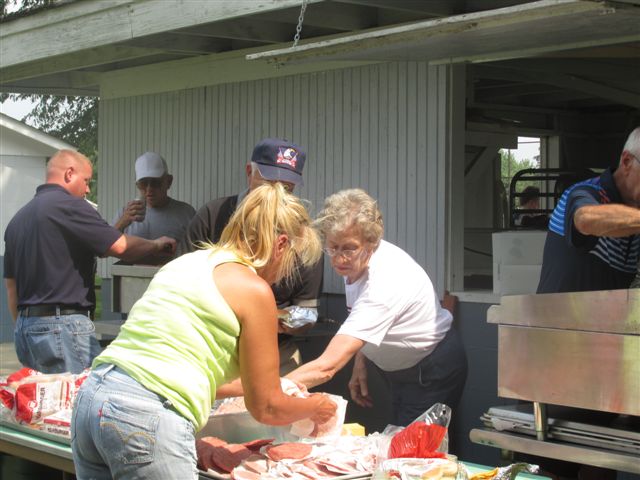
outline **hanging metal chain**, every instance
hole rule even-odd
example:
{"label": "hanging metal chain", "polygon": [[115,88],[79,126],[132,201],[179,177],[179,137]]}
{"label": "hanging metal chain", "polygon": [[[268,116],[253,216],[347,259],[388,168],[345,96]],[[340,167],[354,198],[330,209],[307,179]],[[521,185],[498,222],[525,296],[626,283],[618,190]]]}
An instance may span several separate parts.
{"label": "hanging metal chain", "polygon": [[300,39],[300,34],[301,34],[304,17],[305,12],[307,5],[308,0],[302,0],[302,3],[299,17],[297,26],[296,27],[296,32],[294,36],[293,47],[296,47]]}

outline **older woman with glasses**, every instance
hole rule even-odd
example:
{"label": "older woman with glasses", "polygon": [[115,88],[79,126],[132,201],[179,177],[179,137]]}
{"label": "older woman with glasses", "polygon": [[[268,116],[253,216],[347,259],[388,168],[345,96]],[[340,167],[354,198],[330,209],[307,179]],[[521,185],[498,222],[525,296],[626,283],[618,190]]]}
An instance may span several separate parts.
{"label": "older woman with glasses", "polygon": [[440,305],[432,284],[424,269],[400,248],[382,239],[384,230],[382,216],[375,200],[360,188],[341,191],[327,198],[316,223],[325,240],[325,250],[335,271],[344,278],[349,315],[323,353],[316,359],[296,369],[288,377],[312,387],[328,381],[355,355],[354,367],[349,386],[352,399],[360,406],[372,406],[374,401],[370,395],[367,384],[367,363],[373,364],[387,381],[391,390],[395,425],[407,425],[435,403],[442,402],[455,409],[460,399],[467,374],[467,360],[462,344],[452,326],[452,315]]}

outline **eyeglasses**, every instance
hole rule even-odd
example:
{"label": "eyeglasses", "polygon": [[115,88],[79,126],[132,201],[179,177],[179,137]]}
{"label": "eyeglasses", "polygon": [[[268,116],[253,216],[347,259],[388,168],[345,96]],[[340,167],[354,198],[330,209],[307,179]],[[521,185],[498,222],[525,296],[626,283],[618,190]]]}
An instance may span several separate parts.
{"label": "eyeglasses", "polygon": [[163,183],[163,178],[144,178],[136,182],[137,187],[143,189],[145,189],[149,187],[156,189],[161,187]]}
{"label": "eyeglasses", "polygon": [[352,260],[363,252],[363,247],[341,249],[335,248],[331,248],[327,247],[323,250],[326,255],[332,258],[338,256],[340,256],[347,260]]}

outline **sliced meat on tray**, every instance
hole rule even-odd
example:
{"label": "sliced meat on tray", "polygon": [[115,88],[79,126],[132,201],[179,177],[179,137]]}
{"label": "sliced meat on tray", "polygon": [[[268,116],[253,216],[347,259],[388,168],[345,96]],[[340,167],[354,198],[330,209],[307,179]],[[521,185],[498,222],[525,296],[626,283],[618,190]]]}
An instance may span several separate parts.
{"label": "sliced meat on tray", "polygon": [[236,467],[245,459],[251,456],[252,452],[248,448],[241,444],[226,444],[225,446],[213,447],[211,456],[215,465],[220,469],[226,472],[231,472]]}
{"label": "sliced meat on tray", "polygon": [[242,466],[237,466],[231,474],[231,479],[236,480],[260,480],[262,475],[246,468]]}
{"label": "sliced meat on tray", "polygon": [[254,453],[249,457],[244,460],[241,464],[239,468],[241,467],[259,474],[265,473],[269,470],[268,460],[263,454]]}
{"label": "sliced meat on tray", "polygon": [[204,437],[204,438],[196,440],[196,450],[198,463],[198,467],[205,471],[211,469],[215,469],[215,464],[212,457],[213,449],[227,444],[225,442],[215,437]]}
{"label": "sliced meat on tray", "polygon": [[[230,444],[223,440],[216,437],[204,437],[196,440],[196,450],[198,461],[198,466],[205,471],[210,469],[219,472],[229,472],[253,453],[258,453],[261,448],[271,444],[274,439],[259,439],[247,442],[243,444]],[[259,456],[264,461],[265,457]],[[263,469],[266,471],[266,464]]]}
{"label": "sliced meat on tray", "polygon": [[244,442],[243,445],[249,449],[255,452],[259,451],[261,447],[272,444],[275,439],[271,438],[269,439],[257,439],[252,441]]}
{"label": "sliced meat on tray", "polygon": [[299,443],[284,443],[266,447],[265,452],[269,458],[275,461],[280,461],[286,459],[298,460],[307,457],[311,452],[313,447],[309,444]]}
{"label": "sliced meat on tray", "polygon": [[320,467],[324,467],[328,471],[335,474],[340,475],[346,475],[355,473],[359,472],[355,461],[351,460],[345,460],[337,459],[333,460],[326,458],[316,458],[315,463]]}

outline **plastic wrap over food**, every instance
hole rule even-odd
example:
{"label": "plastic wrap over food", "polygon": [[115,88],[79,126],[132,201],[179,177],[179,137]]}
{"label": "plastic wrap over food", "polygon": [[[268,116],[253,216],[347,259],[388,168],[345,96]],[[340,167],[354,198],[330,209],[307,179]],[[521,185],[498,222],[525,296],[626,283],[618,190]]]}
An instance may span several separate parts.
{"label": "plastic wrap over food", "polygon": [[284,308],[289,313],[279,316],[280,322],[284,325],[290,328],[299,328],[309,324],[316,323],[318,316],[317,310],[314,308],[310,308],[294,305]]}
{"label": "plastic wrap over food", "polygon": [[390,479],[407,480],[421,480],[428,479],[451,480],[460,480],[465,478],[462,472],[459,472],[459,465],[455,458],[450,459],[444,458],[395,458],[383,461],[373,477],[376,480],[386,480]]}
{"label": "plastic wrap over food", "polygon": [[5,421],[22,424],[63,436],[69,437],[70,414],[78,389],[89,373],[88,369],[80,374],[75,375],[70,373],[46,374],[27,368],[23,368],[5,378],[0,378],[0,418]]}
{"label": "plastic wrap over food", "polygon": [[537,474],[540,468],[536,465],[525,463],[515,463],[505,467],[499,467],[487,472],[484,472],[466,476],[470,480],[515,480],[519,474],[524,472]]}
{"label": "plastic wrap over food", "polygon": [[309,419],[305,419],[292,423],[290,431],[291,434],[300,438],[327,439],[337,437],[341,435],[345,417],[348,401],[338,395],[326,394],[332,400],[336,403],[337,407],[336,413],[333,418],[324,424],[318,425]]}
{"label": "plastic wrap over food", "polygon": [[195,441],[199,468],[210,474],[216,474],[215,478],[230,478],[238,480],[274,480],[286,478],[303,480],[327,478],[367,478],[373,471],[375,465],[376,437],[341,436],[328,443],[315,441],[309,442],[288,442],[278,443],[270,439],[255,440],[241,444],[230,444],[216,437],[204,437]]}
{"label": "plastic wrap over food", "polygon": [[[273,427],[260,424],[253,418],[247,410],[244,401],[244,397],[232,397],[214,402],[211,421],[215,423],[219,431],[218,435],[234,441],[244,439],[243,433],[249,433],[266,437],[274,437],[279,440],[310,439],[318,440],[335,438],[341,435],[343,425],[346,414],[347,400],[339,396],[327,394],[336,404],[337,408],[336,415],[326,423],[319,425],[309,419],[300,420],[286,427]],[[281,387],[284,393],[290,396],[302,398],[308,397],[310,393],[300,387],[294,382],[285,378],[281,378]],[[220,432],[228,432],[228,435],[220,435]]]}

